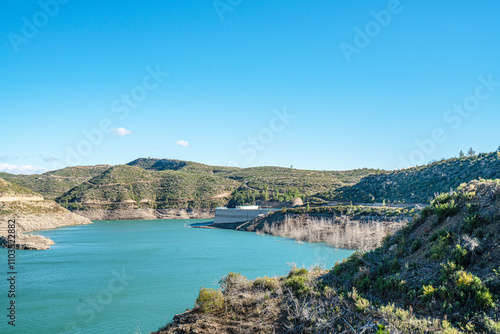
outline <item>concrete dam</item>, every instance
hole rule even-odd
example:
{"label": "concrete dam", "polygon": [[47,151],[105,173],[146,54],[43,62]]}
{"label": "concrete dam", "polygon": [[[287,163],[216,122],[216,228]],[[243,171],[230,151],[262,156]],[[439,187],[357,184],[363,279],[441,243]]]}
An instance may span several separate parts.
{"label": "concrete dam", "polygon": [[277,209],[265,208],[261,208],[258,206],[238,206],[240,207],[232,208],[220,207],[215,209],[215,215],[214,224],[235,223],[242,223],[247,222],[261,215],[263,215],[276,210]]}

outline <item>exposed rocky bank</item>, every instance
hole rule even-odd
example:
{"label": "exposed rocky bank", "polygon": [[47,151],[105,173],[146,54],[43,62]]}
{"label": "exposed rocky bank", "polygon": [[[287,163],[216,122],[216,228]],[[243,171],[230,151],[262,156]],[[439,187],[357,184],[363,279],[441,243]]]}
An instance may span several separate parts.
{"label": "exposed rocky bank", "polygon": [[74,213],[91,220],[141,220],[164,219],[209,219],[214,218],[215,213],[214,209],[167,209],[152,209],[124,208],[122,209],[107,210],[101,209],[80,210],[72,211]]}
{"label": "exposed rocky bank", "polygon": [[[92,222],[87,218],[75,214],[65,209],[55,202],[51,200],[44,200],[41,196],[9,183],[0,178],[0,247],[20,249],[41,250],[48,249],[55,243],[48,238],[38,235],[24,234],[33,231],[51,229],[65,226],[91,224]],[[15,242],[9,244],[9,235],[14,230]],[[16,229],[11,229],[13,224]]]}

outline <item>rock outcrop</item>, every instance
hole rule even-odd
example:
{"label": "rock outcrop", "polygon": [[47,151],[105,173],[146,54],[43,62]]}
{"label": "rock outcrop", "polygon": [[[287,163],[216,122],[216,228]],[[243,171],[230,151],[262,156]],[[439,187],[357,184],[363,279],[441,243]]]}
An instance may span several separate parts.
{"label": "rock outcrop", "polygon": [[[48,249],[54,242],[47,238],[40,235],[36,235],[24,234],[33,231],[49,229],[65,226],[91,224],[92,222],[87,218],[72,213],[51,200],[44,200],[42,196],[33,192],[18,186],[13,185],[6,181],[0,178],[0,247],[6,247],[18,249],[30,249],[39,250]],[[14,234],[15,238],[9,237]]]}
{"label": "rock outcrop", "polygon": [[214,218],[214,209],[195,209],[191,210],[181,209],[146,209],[130,208],[128,209],[122,209],[106,210],[102,209],[80,210],[74,211],[74,213],[86,218],[93,220],[141,220],[164,219],[209,219]]}

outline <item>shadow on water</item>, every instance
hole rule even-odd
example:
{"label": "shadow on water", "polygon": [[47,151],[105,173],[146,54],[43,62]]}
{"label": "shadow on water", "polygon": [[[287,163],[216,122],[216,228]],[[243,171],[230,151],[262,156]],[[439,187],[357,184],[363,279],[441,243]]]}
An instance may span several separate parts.
{"label": "shadow on water", "polygon": [[193,227],[208,226],[213,224],[215,222],[213,221],[208,221],[210,222],[197,223],[189,224],[189,227]]}

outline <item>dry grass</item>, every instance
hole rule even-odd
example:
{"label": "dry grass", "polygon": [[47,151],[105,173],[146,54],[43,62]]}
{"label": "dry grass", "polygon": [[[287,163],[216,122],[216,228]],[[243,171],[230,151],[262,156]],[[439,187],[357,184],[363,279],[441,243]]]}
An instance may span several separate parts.
{"label": "dry grass", "polygon": [[307,216],[300,216],[294,217],[286,216],[283,222],[270,225],[266,222],[263,227],[256,232],[258,233],[291,238],[298,241],[317,242],[324,242],[333,247],[340,248],[354,249],[366,251],[380,246],[383,238],[388,234],[391,234],[400,229],[407,223],[405,222],[398,223],[394,222],[376,221],[375,220],[367,221],[351,220],[348,216],[336,217],[331,219],[323,217],[319,218]]}

